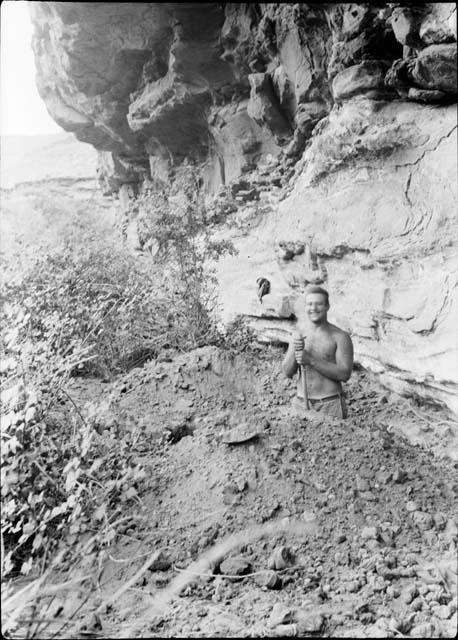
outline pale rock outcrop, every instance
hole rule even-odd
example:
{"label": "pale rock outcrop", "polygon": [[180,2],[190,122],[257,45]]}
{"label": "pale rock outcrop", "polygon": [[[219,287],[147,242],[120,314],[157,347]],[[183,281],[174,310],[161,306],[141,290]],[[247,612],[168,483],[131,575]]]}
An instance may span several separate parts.
{"label": "pale rock outcrop", "polygon": [[[248,316],[262,339],[285,341],[303,307],[301,296],[307,283],[322,282],[331,292],[331,318],[353,334],[358,362],[376,371],[394,388],[438,401],[458,412],[458,382],[455,332],[456,249],[454,245],[456,200],[456,11],[454,3],[380,4],[78,3],[43,2],[30,4],[35,27],[34,42],[38,86],[51,114],[62,127],[99,149],[99,180],[105,193],[117,193],[125,211],[144,185],[156,180],[166,185],[184,160],[200,164],[207,196],[216,195],[214,222],[220,235],[232,238],[240,251],[238,257],[226,257],[219,266],[220,294],[225,321],[240,315]],[[272,281],[272,290],[260,303],[256,296],[256,278],[263,276]],[[135,219],[128,226],[135,245]],[[223,204],[225,192],[231,193],[230,203]]]}
{"label": "pale rock outcrop", "polygon": [[[457,303],[456,204],[456,107],[428,109],[403,103],[384,103],[375,110],[371,100],[351,100],[329,119],[304,155],[293,191],[277,205],[256,229],[256,238],[248,234],[236,242],[239,252],[238,258],[226,258],[220,267],[221,295],[228,320],[239,313],[252,317],[252,325],[268,341],[285,339],[285,324],[278,321],[288,307],[299,318],[302,311],[304,286],[313,279],[305,275],[316,273],[331,293],[330,319],[352,333],[358,362],[379,373],[385,382],[398,391],[439,400],[458,413],[458,347],[454,338],[458,317]],[[267,319],[254,296],[254,279],[260,276],[268,277],[272,284]],[[306,253],[296,254],[287,246],[312,237],[315,268]],[[303,281],[291,278],[295,268]],[[371,125],[358,128],[358,121]],[[272,305],[276,300],[277,312],[273,312]],[[333,156],[329,144],[333,140]]]}

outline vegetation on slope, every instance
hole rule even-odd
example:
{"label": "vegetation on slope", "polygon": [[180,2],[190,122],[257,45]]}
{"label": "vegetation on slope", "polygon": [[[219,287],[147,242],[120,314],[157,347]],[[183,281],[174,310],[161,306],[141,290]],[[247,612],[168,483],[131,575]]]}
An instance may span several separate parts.
{"label": "vegetation on slope", "polygon": [[115,534],[114,522],[121,506],[136,499],[136,483],[143,479],[143,469],[130,465],[128,453],[133,435],[129,433],[118,439],[105,438],[102,434],[116,433],[117,426],[99,414],[84,415],[72,397],[67,383],[75,376],[96,376],[107,380],[163,352],[184,351],[223,340],[217,329],[214,302],[213,274],[204,263],[207,257],[215,258],[232,248],[211,241],[206,227],[206,212],[199,195],[196,175],[188,168],[177,180],[172,194],[146,192],[137,203],[147,239],[158,247],[155,253],[132,254],[86,204],[76,201],[70,210],[62,211],[51,196],[43,196],[39,205],[47,222],[46,235],[24,245],[19,237],[15,252],[2,257],[4,276],[1,285],[1,322],[6,329],[1,342],[2,369],[2,549],[4,575],[43,573],[58,548],[62,551],[57,560],[68,562],[82,550],[81,543],[73,549],[62,541],[73,541],[84,532],[95,531],[90,544],[93,548],[109,543]]}

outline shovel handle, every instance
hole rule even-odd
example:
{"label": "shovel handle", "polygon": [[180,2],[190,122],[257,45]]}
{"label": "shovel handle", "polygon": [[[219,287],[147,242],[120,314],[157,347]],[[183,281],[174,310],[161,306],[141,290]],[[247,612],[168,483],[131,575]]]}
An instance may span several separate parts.
{"label": "shovel handle", "polygon": [[[305,409],[309,410],[308,392],[307,387],[306,373],[306,369],[305,365],[300,365],[300,370],[302,382],[302,387]],[[297,331],[295,334],[295,338],[302,340],[302,348],[304,348],[304,337],[301,332]]]}
{"label": "shovel handle", "polygon": [[301,365],[301,376],[302,380],[303,394],[305,409],[309,411],[308,393],[307,386],[306,373],[306,369],[304,365]]}

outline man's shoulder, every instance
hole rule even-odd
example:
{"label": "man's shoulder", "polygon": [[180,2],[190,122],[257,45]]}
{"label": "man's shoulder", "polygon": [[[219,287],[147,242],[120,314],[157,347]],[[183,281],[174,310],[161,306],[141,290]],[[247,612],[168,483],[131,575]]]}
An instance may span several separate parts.
{"label": "man's shoulder", "polygon": [[329,330],[335,339],[343,340],[341,339],[351,340],[351,337],[349,333],[340,328],[333,324],[329,323]]}

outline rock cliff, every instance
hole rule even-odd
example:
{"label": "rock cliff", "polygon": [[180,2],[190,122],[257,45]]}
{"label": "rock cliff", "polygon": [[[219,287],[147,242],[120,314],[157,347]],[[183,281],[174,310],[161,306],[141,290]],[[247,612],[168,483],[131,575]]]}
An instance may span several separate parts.
{"label": "rock cliff", "polygon": [[[99,179],[105,193],[119,193],[120,201],[133,196],[152,180],[169,181],[184,159],[200,164],[206,190],[219,206],[230,201],[227,215],[215,232],[232,237],[239,253],[219,264],[220,298],[225,321],[239,314],[250,317],[262,340],[286,340],[293,316],[301,315],[301,295],[307,282],[323,282],[331,294],[331,320],[352,332],[357,360],[397,390],[444,403],[458,413],[457,345],[455,340],[457,267],[455,234],[456,190],[456,9],[454,4],[312,4],[82,3],[30,2],[35,31],[33,42],[39,90],[56,122],[99,150]],[[271,280],[271,291],[260,303],[256,295],[256,278],[262,276]]]}

